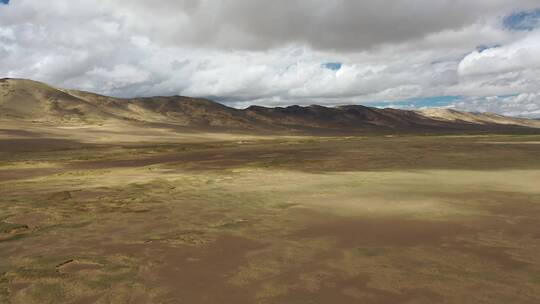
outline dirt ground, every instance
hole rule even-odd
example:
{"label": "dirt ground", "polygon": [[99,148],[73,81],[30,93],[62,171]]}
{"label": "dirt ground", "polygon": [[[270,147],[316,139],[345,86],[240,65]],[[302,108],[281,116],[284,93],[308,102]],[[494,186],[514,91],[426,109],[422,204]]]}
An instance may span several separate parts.
{"label": "dirt ground", "polygon": [[506,303],[540,303],[540,151],[540,135],[386,136],[345,137],[266,137],[190,134],[171,141],[170,135],[150,141],[118,141],[119,137],[97,137],[95,131],[89,141],[81,135],[68,137],[52,132],[39,134],[32,130],[0,130],[0,303],[262,303]]}

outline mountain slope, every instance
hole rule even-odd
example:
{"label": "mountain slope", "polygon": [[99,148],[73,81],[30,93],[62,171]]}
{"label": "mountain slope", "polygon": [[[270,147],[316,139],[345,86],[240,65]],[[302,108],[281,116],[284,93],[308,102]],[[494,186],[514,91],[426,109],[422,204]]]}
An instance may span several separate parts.
{"label": "mountain slope", "polygon": [[461,122],[473,124],[487,125],[491,124],[508,125],[517,125],[533,127],[540,127],[537,121],[528,119],[516,118],[504,116],[492,113],[473,113],[457,111],[452,109],[425,109],[417,112],[424,116],[442,121],[453,122]]}
{"label": "mountain slope", "polygon": [[60,90],[41,83],[28,80],[22,80],[2,79],[0,82],[0,117],[39,121],[45,122],[49,121],[54,122],[84,122],[88,123],[92,122],[101,121],[110,118],[106,112],[101,111],[93,105],[87,102]]}
{"label": "mountain slope", "polygon": [[179,96],[124,99],[109,97],[82,91],[58,89],[36,81],[15,79],[1,79],[0,84],[0,119],[22,120],[67,125],[71,124],[86,125],[113,123],[124,123],[172,126],[190,128],[194,130],[206,130],[256,132],[305,132],[350,133],[375,131],[401,131],[405,132],[450,130],[488,130],[540,128],[540,121],[505,117],[494,114],[477,114],[444,109],[434,109],[419,111],[409,111],[393,109],[380,109],[354,105],[336,107],[310,106],[306,107],[296,106],[269,108],[255,105],[243,110],[231,108],[209,100]]}

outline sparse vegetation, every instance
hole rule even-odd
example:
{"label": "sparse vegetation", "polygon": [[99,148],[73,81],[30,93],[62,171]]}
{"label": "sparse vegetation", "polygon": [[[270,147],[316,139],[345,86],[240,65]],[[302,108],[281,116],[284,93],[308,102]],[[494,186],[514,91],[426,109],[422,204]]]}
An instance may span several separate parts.
{"label": "sparse vegetation", "polygon": [[[491,136],[418,136],[326,138],[244,138],[241,144],[235,139],[218,144],[200,142],[116,144],[96,144],[76,142],[50,149],[17,150],[16,143],[34,139],[14,136],[8,139],[11,148],[0,153],[1,238],[0,243],[0,300],[12,303],[76,303],[177,302],[180,298],[192,303],[302,303],[325,299],[351,303],[361,298],[382,303],[432,301],[490,303],[537,302],[540,298],[537,218],[540,214],[538,182],[540,175],[540,136],[495,135]],[[210,285],[214,291],[211,295],[206,292]]]}

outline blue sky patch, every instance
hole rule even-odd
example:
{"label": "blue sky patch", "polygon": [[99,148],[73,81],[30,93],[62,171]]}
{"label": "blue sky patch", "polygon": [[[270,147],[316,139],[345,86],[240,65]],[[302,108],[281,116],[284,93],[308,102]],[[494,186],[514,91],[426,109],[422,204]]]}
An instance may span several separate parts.
{"label": "blue sky patch", "polygon": [[390,107],[394,108],[411,109],[421,108],[428,107],[444,107],[449,105],[462,99],[462,96],[433,96],[435,97],[416,98],[394,101],[386,101],[378,102],[368,105],[380,108],[385,108]]}
{"label": "blue sky patch", "polygon": [[503,21],[503,25],[509,30],[522,31],[531,31],[540,25],[540,8],[535,10],[527,11],[523,11],[514,13],[505,17]]}
{"label": "blue sky patch", "polygon": [[342,63],[336,62],[327,62],[329,63],[325,63],[321,64],[321,68],[328,69],[328,70],[337,71],[341,69],[342,67]]}
{"label": "blue sky patch", "polygon": [[9,4],[10,0],[0,0],[0,4]]}

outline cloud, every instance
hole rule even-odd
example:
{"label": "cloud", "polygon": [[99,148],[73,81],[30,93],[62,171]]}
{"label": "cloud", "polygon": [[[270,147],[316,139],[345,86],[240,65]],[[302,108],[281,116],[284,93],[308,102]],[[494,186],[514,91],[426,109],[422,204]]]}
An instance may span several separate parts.
{"label": "cloud", "polygon": [[441,96],[464,96],[464,101],[481,108],[484,96],[507,96],[540,92],[540,63],[536,55],[540,50],[540,29],[515,30],[508,26],[509,16],[513,16],[514,24],[529,23],[538,5],[536,0],[508,1],[504,0],[452,1],[405,0],[358,1],[288,0],[265,1],[259,0],[113,0],[47,1],[18,0],[0,7],[0,75],[37,79],[57,86],[81,89],[122,97],[178,94],[213,98],[233,106],[311,104],[337,105],[351,103],[375,104]]}
{"label": "cloud", "polygon": [[463,76],[469,76],[487,74],[500,74],[515,71],[519,71],[529,69],[540,69],[540,42],[540,32],[535,32],[525,38],[512,43],[494,48],[485,49],[482,51],[473,52],[465,57],[461,62],[459,66],[459,73]]}
{"label": "cloud", "polygon": [[[177,1],[159,0],[151,3],[145,0],[115,0],[112,5],[114,11],[118,11],[115,15],[124,18],[126,26],[134,30],[146,33],[152,33],[153,38],[169,45],[188,44],[207,47],[252,49],[257,50],[281,46],[292,43],[302,43],[319,50],[358,51],[389,43],[400,43],[423,38],[430,34],[450,30],[455,31],[510,10],[528,9],[534,5],[535,1],[478,0],[474,1],[463,0],[445,1],[413,0],[398,1],[394,0],[363,1],[347,0],[277,0],[273,1],[259,0],[181,0]],[[149,24],[146,20],[155,20]]]}
{"label": "cloud", "polygon": [[459,96],[435,96],[431,97],[419,98],[414,98],[405,100],[390,102],[381,102],[374,105],[374,106],[382,108],[390,108],[407,109],[430,108],[442,108],[455,107],[455,103],[456,104],[463,101],[463,97]]}
{"label": "cloud", "polygon": [[535,118],[540,117],[540,92],[536,93],[524,93],[513,96],[495,96],[479,98],[470,98],[451,104],[450,107],[461,110],[479,112],[484,112],[499,113],[504,115],[529,118]]}
{"label": "cloud", "polygon": [[510,95],[523,93],[540,91],[540,86],[538,81],[540,78],[540,59],[538,55],[540,52],[540,31],[534,31],[515,41],[499,47],[487,49],[481,52],[479,51],[472,52],[463,58],[458,67],[458,73],[461,80],[461,84],[452,90],[461,94],[481,96],[500,95]]}

